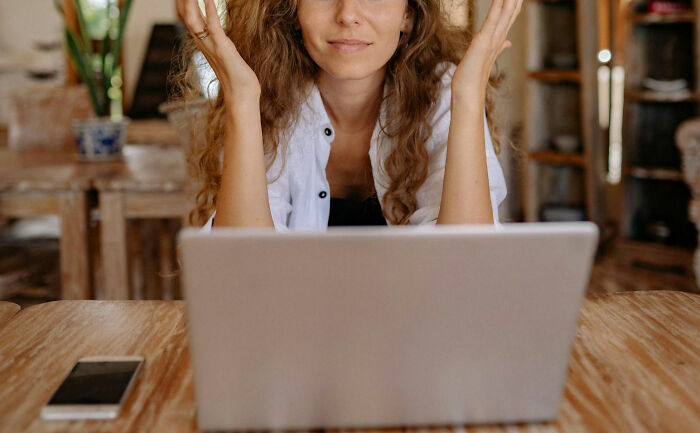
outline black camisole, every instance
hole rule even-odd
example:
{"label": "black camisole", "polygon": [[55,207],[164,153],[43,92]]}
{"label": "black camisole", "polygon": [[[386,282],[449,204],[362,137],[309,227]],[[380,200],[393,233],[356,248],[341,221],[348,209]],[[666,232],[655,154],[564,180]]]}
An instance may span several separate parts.
{"label": "black camisole", "polygon": [[358,201],[346,198],[339,198],[331,197],[328,226],[383,226],[387,225],[386,221],[382,213],[381,206],[376,194],[362,201]]}

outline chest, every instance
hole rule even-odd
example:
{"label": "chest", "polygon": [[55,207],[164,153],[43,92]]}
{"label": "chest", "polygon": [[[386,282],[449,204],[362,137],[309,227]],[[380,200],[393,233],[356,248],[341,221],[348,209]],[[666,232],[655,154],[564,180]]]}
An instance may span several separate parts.
{"label": "chest", "polygon": [[331,145],[331,150],[326,168],[326,173],[332,197],[347,198],[362,200],[374,194],[375,190],[369,153],[371,135],[355,137],[337,135]]}

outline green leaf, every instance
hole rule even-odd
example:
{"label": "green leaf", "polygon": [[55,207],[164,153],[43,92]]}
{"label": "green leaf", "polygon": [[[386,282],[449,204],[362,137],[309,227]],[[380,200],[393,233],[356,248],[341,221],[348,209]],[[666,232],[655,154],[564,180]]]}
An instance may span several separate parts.
{"label": "green leaf", "polygon": [[90,62],[84,51],[81,51],[77,35],[66,27],[65,32],[66,44],[71,57],[74,61],[80,75],[87,87],[93,107],[97,116],[104,116],[106,113],[106,102],[100,100],[97,90],[94,73],[90,68]]}
{"label": "green leaf", "polygon": [[108,101],[108,92],[111,85],[112,72],[108,71],[107,62],[108,49],[110,40],[109,30],[100,43],[100,54],[102,77],[102,89],[105,101]]}
{"label": "green leaf", "polygon": [[122,6],[119,17],[119,24],[117,36],[114,41],[112,48],[112,60],[111,75],[120,63],[121,49],[122,42],[124,30],[126,22],[129,12],[131,6],[132,0],[125,0]]}
{"label": "green leaf", "polygon": [[92,53],[92,45],[90,36],[88,33],[84,15],[80,1],[81,0],[73,0],[75,10],[79,27],[79,31],[82,37],[83,42],[87,51]]}
{"label": "green leaf", "polygon": [[[111,21],[108,29],[100,45],[100,51],[101,67],[103,79],[103,91],[105,96],[105,100],[109,101],[108,93],[111,86],[111,81],[113,74],[112,68],[109,68],[107,62],[108,51],[111,44],[111,37],[110,33],[111,27]],[[106,10],[108,17],[113,4],[113,0],[107,0]]]}

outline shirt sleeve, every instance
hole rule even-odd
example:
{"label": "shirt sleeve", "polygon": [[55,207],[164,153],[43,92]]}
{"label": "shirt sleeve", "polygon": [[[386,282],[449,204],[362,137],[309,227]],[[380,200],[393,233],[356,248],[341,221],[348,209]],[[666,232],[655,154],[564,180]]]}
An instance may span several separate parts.
{"label": "shirt sleeve", "polygon": [[[288,226],[288,220],[292,210],[291,199],[291,195],[288,178],[288,171],[284,166],[284,156],[279,152],[267,173],[269,206],[275,229],[278,232],[284,232],[289,231]],[[201,232],[207,233],[211,232],[216,212],[214,212],[206,224],[202,227]]]}
{"label": "shirt sleeve", "polygon": [[268,195],[270,210],[276,232],[285,232],[289,231],[289,218],[292,212],[291,193],[289,177],[291,161],[287,161],[289,157],[288,146],[282,146],[278,150],[275,160],[267,173],[268,191]]}
{"label": "shirt sleeve", "polygon": [[[429,164],[428,175],[424,183],[417,192],[418,209],[413,213],[409,220],[410,224],[420,225],[425,224],[436,224],[440,208],[447,150],[447,143],[450,123],[451,93],[451,78],[455,68],[452,64],[443,77],[443,89],[433,121],[433,133],[426,144],[429,156]],[[500,226],[498,207],[504,200],[507,194],[506,184],[501,166],[494,149],[486,118],[484,114],[485,148],[490,196],[495,226]]]}

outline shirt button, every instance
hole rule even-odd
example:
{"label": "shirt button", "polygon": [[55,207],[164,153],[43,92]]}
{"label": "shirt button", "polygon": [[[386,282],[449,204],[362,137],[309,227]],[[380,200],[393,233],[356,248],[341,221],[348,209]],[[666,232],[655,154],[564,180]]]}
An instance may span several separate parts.
{"label": "shirt button", "polygon": [[323,199],[323,197],[324,199],[327,195],[326,191],[322,191],[319,193],[319,197]]}
{"label": "shirt button", "polygon": [[332,134],[332,132],[330,128],[325,128],[324,132],[326,136],[330,137]]}

